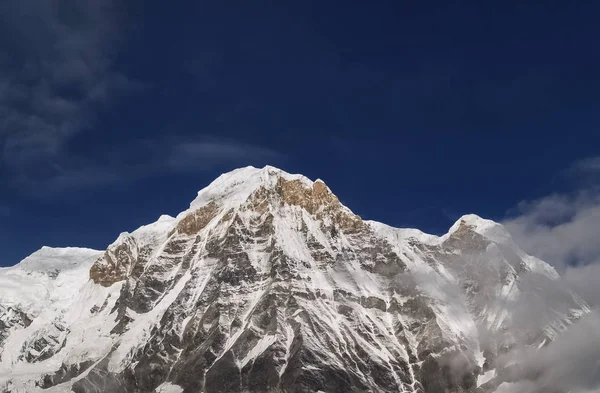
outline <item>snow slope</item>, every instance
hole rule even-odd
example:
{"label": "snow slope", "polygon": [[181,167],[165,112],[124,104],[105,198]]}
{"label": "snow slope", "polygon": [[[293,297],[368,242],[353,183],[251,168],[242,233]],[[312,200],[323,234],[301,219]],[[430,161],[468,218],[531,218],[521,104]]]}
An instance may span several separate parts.
{"label": "snow slope", "polygon": [[34,316],[49,308],[63,308],[68,305],[73,296],[79,291],[89,276],[89,270],[94,262],[102,255],[102,251],[80,248],[56,248],[45,247],[26,258],[16,266],[5,268],[0,268],[0,297],[4,306],[14,306]]}

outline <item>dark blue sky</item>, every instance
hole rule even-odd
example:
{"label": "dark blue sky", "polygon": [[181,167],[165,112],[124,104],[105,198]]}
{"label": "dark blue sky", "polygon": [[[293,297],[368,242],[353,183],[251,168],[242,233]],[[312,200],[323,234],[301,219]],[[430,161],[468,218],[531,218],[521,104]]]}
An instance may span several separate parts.
{"label": "dark blue sky", "polygon": [[43,245],[103,248],[124,231],[130,231],[165,214],[175,214],[185,209],[198,191],[221,173],[241,166],[270,164],[294,173],[323,179],[345,204],[362,217],[437,233],[444,232],[460,215],[471,212],[501,221],[521,200],[530,200],[577,186],[563,174],[579,160],[600,155],[599,2],[447,2],[353,1],[207,2],[134,2],[60,1],[25,0],[0,6],[0,265],[11,265]]}

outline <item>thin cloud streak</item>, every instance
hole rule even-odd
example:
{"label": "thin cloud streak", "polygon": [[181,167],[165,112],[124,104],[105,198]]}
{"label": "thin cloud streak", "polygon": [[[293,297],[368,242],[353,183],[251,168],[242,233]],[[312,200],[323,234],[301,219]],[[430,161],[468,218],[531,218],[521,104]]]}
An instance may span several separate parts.
{"label": "thin cloud streak", "polygon": [[584,172],[592,172],[597,174],[600,173],[600,157],[590,157],[585,159],[584,159],[577,162],[573,165],[573,169],[577,171]]}
{"label": "thin cloud streak", "polygon": [[115,67],[114,60],[124,28],[119,3],[113,0],[85,0],[75,3],[62,0],[25,0],[0,4],[0,43],[8,49],[0,55],[0,167],[2,180],[22,193],[37,197],[59,195],[69,191],[96,188],[167,173],[197,172],[232,165],[246,165],[250,163],[274,163],[281,158],[279,154],[267,148],[230,140],[204,138],[162,137],[122,144],[85,154],[77,151],[68,145],[73,136],[93,129],[97,112],[119,95],[128,92],[139,91],[142,86],[121,73]]}
{"label": "thin cloud streak", "polygon": [[93,125],[96,110],[115,94],[137,88],[138,85],[113,68],[114,48],[119,40],[119,12],[115,2],[111,0],[86,0],[75,3],[62,0],[25,0],[16,2],[3,2],[0,6],[0,37],[0,43],[5,49],[0,56],[0,162],[19,176],[26,176],[41,165],[53,165],[69,138]]}
{"label": "thin cloud streak", "polygon": [[33,178],[19,178],[17,185],[22,191],[33,196],[42,195],[46,197],[55,196],[68,192],[97,188],[167,174],[195,173],[222,168],[229,168],[234,165],[243,166],[251,164],[262,165],[269,163],[275,164],[283,160],[283,156],[277,152],[267,148],[231,140],[180,138],[167,138],[139,141],[135,145],[126,145],[112,151],[109,157],[83,157],[70,155],[61,159],[59,164],[48,170],[44,175]]}

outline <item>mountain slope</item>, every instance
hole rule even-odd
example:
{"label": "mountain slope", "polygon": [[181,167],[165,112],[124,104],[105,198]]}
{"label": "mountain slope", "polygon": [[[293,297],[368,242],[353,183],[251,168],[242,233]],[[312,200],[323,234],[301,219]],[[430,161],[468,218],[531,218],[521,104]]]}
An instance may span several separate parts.
{"label": "mountain slope", "polygon": [[[102,255],[92,254],[96,263],[81,262],[81,269],[89,269],[89,276],[74,278],[72,299],[52,312],[52,318],[28,311],[4,329],[5,341],[0,367],[0,392],[290,392],[443,392],[491,391],[502,379],[507,366],[498,355],[517,345],[540,346],[553,339],[589,309],[584,302],[559,283],[556,272],[545,263],[522,252],[500,225],[473,215],[461,218],[445,236],[439,237],[362,220],[343,205],[321,180],[314,181],[270,167],[259,169],[248,167],[223,175],[201,191],[188,209],[174,218],[166,216],[131,233],[123,233]],[[553,298],[553,302],[540,304],[538,316],[521,318],[533,301]]]}
{"label": "mountain slope", "polygon": [[[44,247],[15,266],[0,269],[0,370],[5,370],[9,364],[20,364],[17,368],[12,370],[7,374],[14,375],[20,369],[26,370],[31,363],[51,358],[56,348],[66,339],[68,326],[57,321],[56,317],[65,313],[73,303],[73,297],[78,295],[88,280],[89,270],[95,261],[102,255],[101,251],[77,248],[66,248],[60,249]],[[39,334],[37,329],[41,329],[45,334]],[[43,372],[47,369],[41,368],[39,372]]]}

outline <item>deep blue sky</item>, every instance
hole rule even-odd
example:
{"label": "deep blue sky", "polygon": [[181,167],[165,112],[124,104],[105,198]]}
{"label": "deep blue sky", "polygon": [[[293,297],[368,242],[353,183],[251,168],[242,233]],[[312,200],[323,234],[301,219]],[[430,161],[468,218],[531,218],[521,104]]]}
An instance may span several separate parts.
{"label": "deep blue sky", "polygon": [[598,46],[600,2],[563,2],[558,3],[369,1],[359,2],[300,1],[258,2],[239,1],[117,2],[81,1],[77,8],[67,1],[28,0],[0,7],[0,265],[11,265],[43,245],[103,248],[123,232],[185,209],[196,193],[219,174],[240,166],[270,164],[294,173],[323,179],[345,204],[362,217],[437,233],[444,232],[460,215],[471,212],[501,221],[521,200],[530,200],[574,187],[562,175],[574,162],[600,154],[600,51]]}

